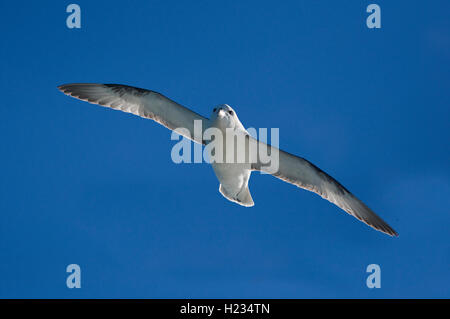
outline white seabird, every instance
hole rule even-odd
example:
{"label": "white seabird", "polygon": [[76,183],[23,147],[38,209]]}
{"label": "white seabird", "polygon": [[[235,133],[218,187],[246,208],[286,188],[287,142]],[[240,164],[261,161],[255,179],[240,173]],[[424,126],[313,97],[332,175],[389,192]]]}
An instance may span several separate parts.
{"label": "white seabird", "polygon": [[[221,129],[229,128],[239,133],[245,134],[248,139],[254,141],[259,145],[263,144],[250,137],[238,118],[235,111],[229,106],[225,104],[215,108],[210,119],[204,117],[156,92],[125,85],[109,84],[78,83],[62,85],[57,88],[64,93],[81,100],[130,113],[153,120],[172,130],[179,128],[186,128],[190,134],[185,134],[185,136],[200,144],[206,144],[202,137],[196,136],[194,129],[194,120],[201,121],[203,128],[214,127]],[[346,212],[375,229],[391,236],[398,236],[397,232],[386,223],[367,206],[333,178],[307,160],[280,150],[276,149],[279,153],[279,165],[277,171],[268,173],[284,181],[313,192],[336,205]],[[211,163],[216,175],[220,182],[219,189],[223,196],[232,201],[244,206],[253,206],[254,203],[248,188],[248,182],[252,171],[266,171],[265,167],[257,158],[256,162],[248,163]]]}

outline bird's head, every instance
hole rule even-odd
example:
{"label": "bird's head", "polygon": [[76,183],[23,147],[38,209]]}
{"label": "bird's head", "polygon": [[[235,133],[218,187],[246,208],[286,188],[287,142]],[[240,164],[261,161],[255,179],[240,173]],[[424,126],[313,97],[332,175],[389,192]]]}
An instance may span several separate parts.
{"label": "bird's head", "polygon": [[230,106],[226,104],[222,104],[217,106],[213,108],[213,111],[211,117],[212,122],[214,122],[217,127],[221,129],[232,128],[236,128],[240,123],[240,122],[235,112]]}

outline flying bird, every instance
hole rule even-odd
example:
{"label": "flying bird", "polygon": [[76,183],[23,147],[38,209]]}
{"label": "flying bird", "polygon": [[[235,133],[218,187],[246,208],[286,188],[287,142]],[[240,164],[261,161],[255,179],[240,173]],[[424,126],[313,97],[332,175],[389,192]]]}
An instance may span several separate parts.
{"label": "flying bird", "polygon": [[[203,135],[194,134],[194,121],[200,121],[203,129],[216,128],[227,134],[225,129],[230,129],[234,132],[245,135],[246,141],[254,142],[261,148],[263,144],[270,150],[278,152],[278,168],[274,171],[269,171],[256,154],[256,158],[252,155],[253,160],[242,163],[212,163],[214,171],[220,183],[219,190],[224,197],[231,201],[244,206],[249,207],[254,205],[248,186],[249,179],[252,171],[260,171],[268,173],[281,180],[317,194],[373,228],[391,236],[398,236],[397,232],[392,228],[361,201],[337,181],[319,168],[305,159],[265,144],[254,139],[248,133],[238,118],[236,112],[226,103],[213,108],[210,119],[206,118],[171,100],[158,92],[125,85],[113,84],[74,83],[58,86],[59,90],[68,95],[87,102],[134,114],[144,118],[151,119],[172,130],[179,128],[184,128],[186,134],[176,132],[198,143],[207,145],[208,141],[203,140]],[[227,147],[224,143],[222,151],[227,152]]]}

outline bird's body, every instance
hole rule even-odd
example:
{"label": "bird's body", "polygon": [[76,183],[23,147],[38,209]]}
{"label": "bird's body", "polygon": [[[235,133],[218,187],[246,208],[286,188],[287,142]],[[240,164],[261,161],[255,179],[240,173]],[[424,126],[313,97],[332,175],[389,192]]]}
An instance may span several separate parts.
{"label": "bird's body", "polygon": [[[222,153],[223,161],[216,161],[212,162],[213,169],[220,183],[219,190],[224,197],[231,201],[247,207],[255,205],[249,190],[248,183],[252,171],[261,171],[304,189],[314,192],[375,229],[392,236],[398,235],[389,225],[333,178],[305,159],[283,151],[254,139],[247,132],[234,111],[230,106],[224,104],[214,108],[210,120],[175,102],[156,92],[124,85],[110,84],[70,84],[57,87],[64,93],[82,100],[152,119],[172,130],[184,128],[182,135],[208,147],[212,140],[205,140],[202,133],[200,137],[195,131],[195,121],[201,121],[203,129],[217,129],[224,137],[221,143],[216,144],[216,150]],[[277,167],[275,171],[269,169],[259,156],[259,150],[266,148],[272,153],[277,154]],[[237,160],[239,154],[245,154],[245,161]],[[230,154],[234,154],[232,162],[227,160]],[[255,145],[258,152],[254,151],[250,144]],[[236,137],[238,142],[234,143]]]}
{"label": "bird's body", "polygon": [[[236,161],[230,163],[225,160],[235,145],[233,135],[247,136],[248,133],[237,117],[234,111],[231,107],[225,104],[215,108],[210,120],[210,126],[218,129],[222,134],[223,138],[218,144],[216,149],[220,147],[222,153],[223,161],[219,162],[214,162],[211,164],[220,183],[219,190],[223,196],[232,201],[244,206],[253,206],[254,204],[248,188],[248,183],[251,172],[251,165],[250,161],[239,163]],[[248,149],[245,149],[246,154],[248,157]]]}

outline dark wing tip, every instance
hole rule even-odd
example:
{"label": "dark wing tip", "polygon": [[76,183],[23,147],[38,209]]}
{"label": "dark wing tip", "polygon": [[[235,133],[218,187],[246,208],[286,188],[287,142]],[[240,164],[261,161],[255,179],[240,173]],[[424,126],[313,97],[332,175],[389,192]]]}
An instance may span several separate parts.
{"label": "dark wing tip", "polygon": [[132,86],[120,84],[112,84],[90,83],[72,83],[70,84],[65,84],[57,86],[60,91],[68,95],[74,95],[70,93],[76,92],[87,89],[94,88],[106,88],[112,90],[110,91],[121,96],[125,94],[130,94],[136,96],[143,96],[148,94],[152,92],[161,95],[160,93],[153,91]]}
{"label": "dark wing tip", "polygon": [[397,232],[393,229],[388,226],[384,228],[374,228],[392,237],[397,237],[399,236]]}
{"label": "dark wing tip", "polygon": [[66,94],[72,93],[71,92],[75,89],[80,87],[89,86],[97,86],[98,84],[79,83],[72,83],[68,84],[63,84],[56,87],[62,92]]}
{"label": "dark wing tip", "polygon": [[385,232],[393,237],[398,237],[399,235],[394,229],[387,224],[386,223],[386,228],[387,232]]}
{"label": "dark wing tip", "polygon": [[66,84],[59,85],[56,87],[60,90],[63,90],[71,88],[82,87],[91,87],[106,86],[105,84],[97,83],[70,83]]}
{"label": "dark wing tip", "polygon": [[58,90],[67,95],[70,95],[70,91],[71,92],[73,88],[73,84],[65,84],[57,86]]}
{"label": "dark wing tip", "polygon": [[393,237],[399,237],[399,235],[394,229],[390,228],[388,233],[386,233]]}
{"label": "dark wing tip", "polygon": [[362,221],[366,223],[375,229],[393,237],[397,237],[399,236],[397,232],[387,223],[372,211],[369,208],[369,212],[373,213],[372,217],[375,217],[375,220],[370,220],[368,219]]}
{"label": "dark wing tip", "polygon": [[353,199],[357,201],[355,206],[351,210],[347,210],[341,207],[343,210],[352,215],[369,226],[376,230],[393,237],[398,237],[398,234],[391,226],[375,213],[361,201],[355,197],[350,193]]}
{"label": "dark wing tip", "polygon": [[367,219],[363,219],[356,216],[359,219],[373,228],[390,236],[394,237],[398,237],[399,235],[395,230],[384,221],[377,215],[372,212],[375,217],[377,218],[376,222],[371,221]]}

